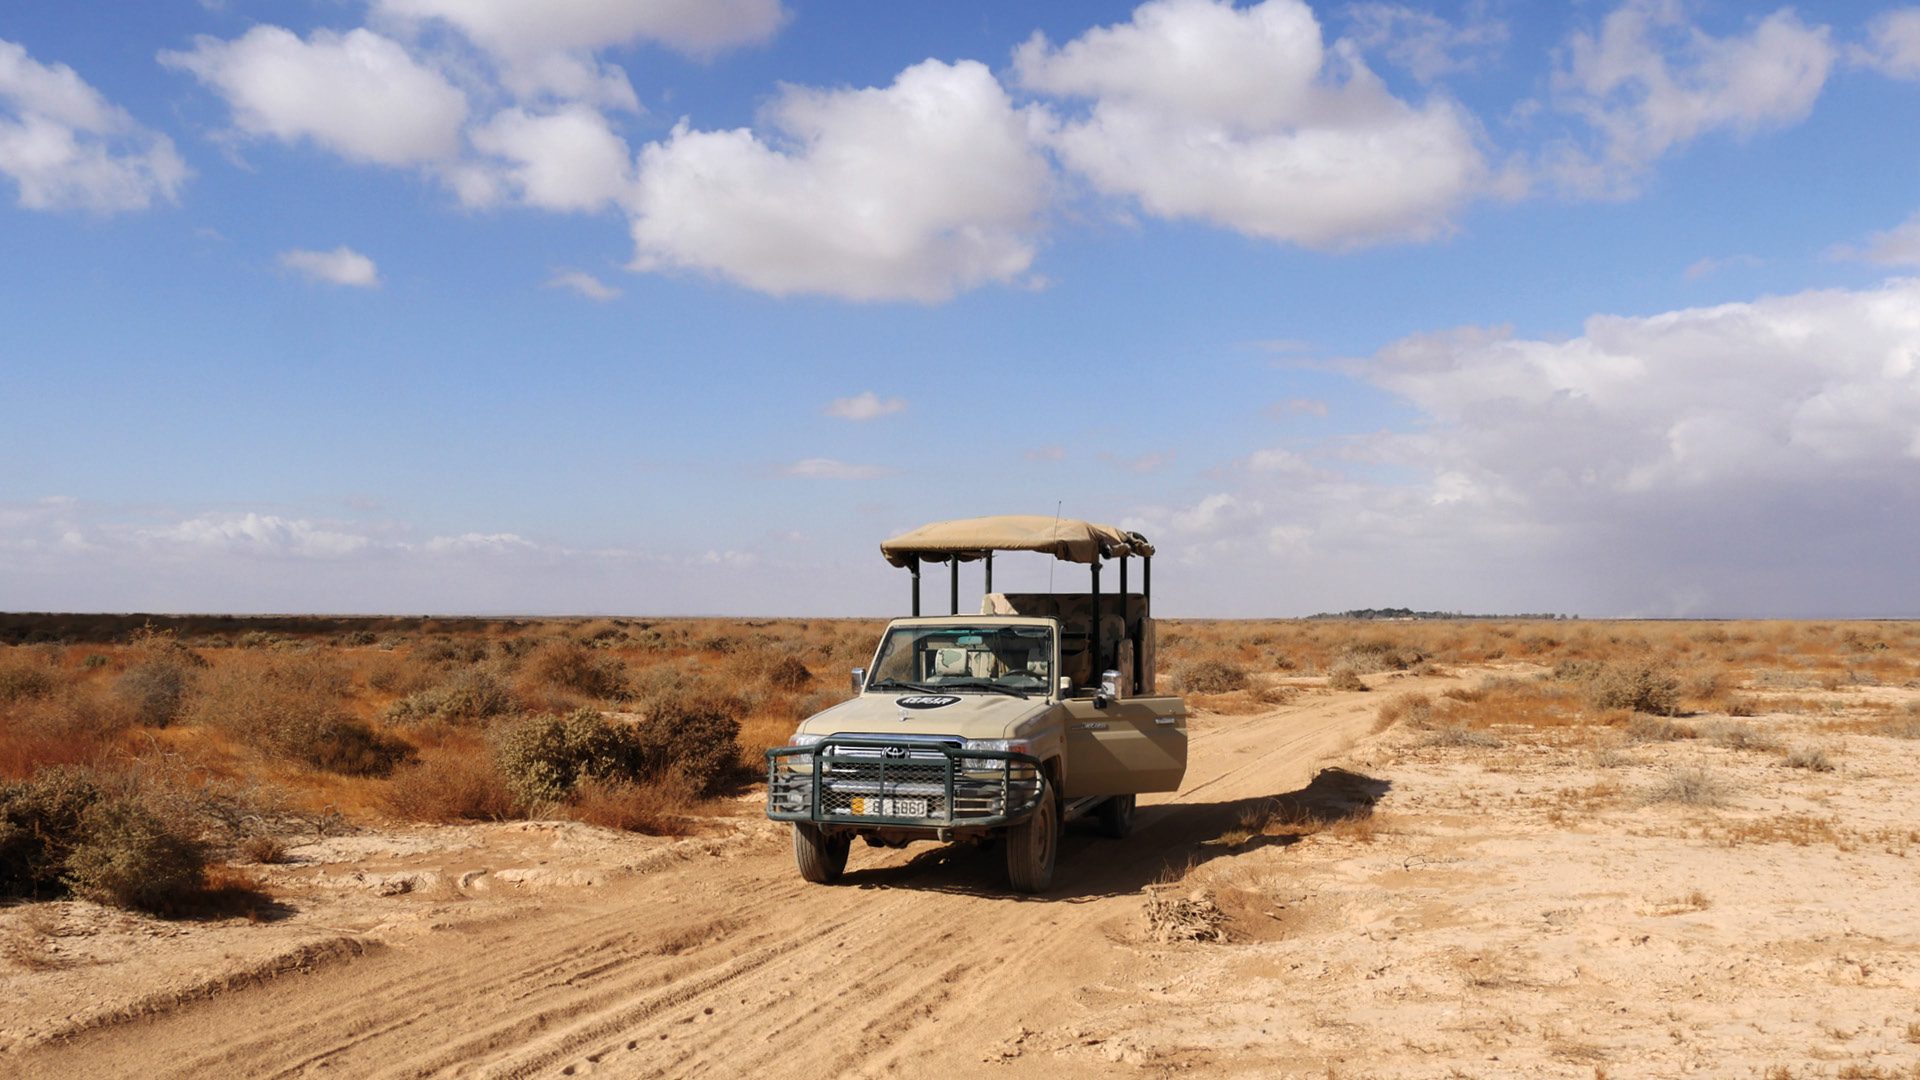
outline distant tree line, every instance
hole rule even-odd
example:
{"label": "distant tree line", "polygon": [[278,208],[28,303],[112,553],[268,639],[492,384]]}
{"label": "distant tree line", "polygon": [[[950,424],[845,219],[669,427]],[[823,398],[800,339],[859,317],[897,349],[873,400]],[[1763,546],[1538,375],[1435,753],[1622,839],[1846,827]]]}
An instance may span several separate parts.
{"label": "distant tree line", "polygon": [[1423,611],[1404,608],[1366,608],[1333,613],[1318,613],[1307,617],[1312,619],[1379,620],[1458,620],[1481,619],[1508,620],[1557,620],[1574,618],[1570,615],[1549,613],[1486,614],[1469,614],[1457,612]]}

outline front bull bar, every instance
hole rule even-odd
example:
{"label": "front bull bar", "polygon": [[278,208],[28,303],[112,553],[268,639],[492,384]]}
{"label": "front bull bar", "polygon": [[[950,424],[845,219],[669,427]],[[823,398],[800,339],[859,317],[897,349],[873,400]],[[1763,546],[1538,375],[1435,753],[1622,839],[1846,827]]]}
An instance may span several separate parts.
{"label": "front bull bar", "polygon": [[1040,760],[1028,754],[1004,751],[971,750],[945,743],[893,741],[885,738],[835,735],[809,746],[790,746],[768,750],[768,818],[844,827],[890,826],[939,830],[1006,826],[1027,819],[1039,805],[1044,774]]}

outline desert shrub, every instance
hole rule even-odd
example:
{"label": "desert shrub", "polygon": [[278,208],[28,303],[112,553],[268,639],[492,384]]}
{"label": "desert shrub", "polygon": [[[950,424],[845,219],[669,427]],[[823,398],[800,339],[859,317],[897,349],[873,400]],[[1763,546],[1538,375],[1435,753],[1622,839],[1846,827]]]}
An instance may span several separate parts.
{"label": "desert shrub", "polygon": [[413,651],[416,658],[428,663],[439,664],[475,664],[487,658],[488,648],[486,641],[434,637],[420,642]]}
{"label": "desert shrub", "polygon": [[194,697],[187,714],[195,722],[227,731],[242,742],[268,753],[346,775],[383,776],[412,755],[408,743],[377,731],[346,712],[343,702],[349,686],[345,671],[317,655],[296,653],[264,656],[226,666],[205,683],[204,691]]}
{"label": "desert shrub", "polygon": [[28,780],[0,785],[0,896],[38,899],[70,892],[98,902],[147,910],[163,910],[199,888],[206,855],[202,844],[168,816],[157,812],[134,792],[115,790],[90,769],[56,767],[42,770]]}
{"label": "desert shrub", "polygon": [[1645,792],[1642,800],[1647,803],[1676,803],[1682,805],[1703,807],[1723,805],[1728,795],[1727,785],[1706,770],[1697,768],[1672,769],[1665,779]]}
{"label": "desert shrub", "polygon": [[45,768],[26,780],[0,785],[0,896],[11,898],[40,898],[62,892],[66,859],[79,839],[86,812],[103,798],[103,792],[90,769],[68,767]]}
{"label": "desert shrub", "polygon": [[444,747],[424,752],[418,761],[396,769],[384,799],[389,809],[402,818],[421,821],[500,820],[515,816],[516,797],[507,785],[493,754],[466,748]]}
{"label": "desert shrub", "polygon": [[1605,663],[1585,681],[1588,704],[1597,709],[1626,709],[1643,713],[1673,716],[1679,699],[1679,680],[1668,667],[1650,660]]}
{"label": "desert shrub", "polygon": [[149,649],[113,683],[113,693],[129,707],[137,721],[151,727],[165,727],[181,714],[193,679],[194,665],[186,659],[187,650],[175,648]]}
{"label": "desert shrub", "polygon": [[441,674],[436,666],[390,652],[383,652],[372,660],[367,670],[366,681],[368,687],[379,692],[408,695],[433,687]]}
{"label": "desert shrub", "polygon": [[1334,659],[1334,666],[1349,668],[1357,674],[1404,670],[1426,658],[1418,649],[1383,640],[1349,642],[1337,652]]}
{"label": "desert shrub", "polygon": [[1409,693],[1394,696],[1378,708],[1376,729],[1382,730],[1403,722],[1414,728],[1426,728],[1432,725],[1433,703],[1428,695],[1420,693]]}
{"label": "desert shrub", "polygon": [[1470,729],[1460,725],[1451,725],[1437,730],[1422,741],[1421,745],[1431,747],[1466,748],[1496,748],[1504,745],[1500,738],[1488,732]]}
{"label": "desert shrub", "polygon": [[588,778],[577,785],[569,813],[575,820],[618,830],[656,835],[683,835],[686,831],[686,812],[700,797],[700,791],[684,776],[671,773],[646,781],[611,781]]}
{"label": "desert shrub", "polygon": [[1630,739],[1641,742],[1677,741],[1697,737],[1697,732],[1690,726],[1667,717],[1635,713],[1627,723],[1627,734]]}
{"label": "desert shrub", "polygon": [[461,669],[441,685],[416,692],[388,707],[385,717],[390,723],[416,725],[432,722],[451,724],[474,723],[510,713],[514,710],[514,702],[506,686],[485,667],[476,666]]}
{"label": "desert shrub", "polygon": [[1574,683],[1583,683],[1591,680],[1598,674],[1604,665],[1600,661],[1581,659],[1565,659],[1555,664],[1551,676],[1555,680]]}
{"label": "desert shrub", "polygon": [[182,902],[201,888],[206,860],[205,848],[198,840],[173,828],[166,820],[131,797],[99,800],[84,813],[78,841],[67,856],[63,880],[74,894],[95,902],[148,911],[163,911]]}
{"label": "desert shrub", "polygon": [[1726,749],[1770,752],[1778,749],[1779,744],[1777,740],[1744,721],[1712,721],[1699,726],[1698,735],[1715,745]]}
{"label": "desert shrub", "polygon": [[359,629],[344,633],[340,639],[340,644],[345,647],[365,647],[372,646],[377,642],[377,637],[371,630]]}
{"label": "desert shrub", "polygon": [[1786,767],[1803,769],[1815,772],[1833,772],[1835,767],[1825,750],[1817,747],[1801,747],[1793,750],[1784,757],[1783,763]]}
{"label": "desert shrub", "polygon": [[590,648],[575,640],[555,640],[535,651],[527,658],[526,669],[529,677],[550,686],[575,692],[594,699],[615,700],[626,697],[629,692],[628,676],[625,666],[617,657]]}
{"label": "desert shrub", "polygon": [[236,647],[250,649],[272,648],[281,644],[281,639],[269,632],[257,630],[243,632],[235,641]]}
{"label": "desert shrub", "polygon": [[1329,689],[1340,691],[1365,691],[1369,689],[1367,685],[1357,672],[1351,667],[1341,666],[1333,669],[1327,677],[1326,684]]}
{"label": "desert shrub", "polygon": [[745,710],[738,700],[709,695],[691,696],[673,696],[649,703],[646,722],[637,728],[645,775],[658,777],[674,772],[684,777],[699,795],[709,794],[731,775],[739,760],[740,717]]}
{"label": "desert shrub", "polygon": [[509,791],[524,805],[565,801],[583,779],[628,780],[640,778],[647,755],[635,727],[610,720],[591,708],[581,708],[564,715],[550,714],[532,717],[503,728],[497,738],[496,761]]}
{"label": "desert shrub", "polygon": [[772,689],[791,692],[805,688],[812,680],[812,674],[802,661],[792,656],[783,656],[772,663],[766,670],[762,680]]}
{"label": "desert shrub", "polygon": [[1230,660],[1209,657],[1193,661],[1180,668],[1175,676],[1183,689],[1196,693],[1225,693],[1244,689],[1249,683],[1248,673],[1242,666]]}
{"label": "desert shrub", "polygon": [[1729,717],[1744,718],[1751,717],[1757,714],[1758,707],[1752,698],[1742,695],[1736,695],[1728,699],[1725,705],[1725,711]]}
{"label": "desert shrub", "polygon": [[9,647],[0,657],[0,703],[46,698],[53,694],[59,682],[54,669],[41,657],[25,650]]}

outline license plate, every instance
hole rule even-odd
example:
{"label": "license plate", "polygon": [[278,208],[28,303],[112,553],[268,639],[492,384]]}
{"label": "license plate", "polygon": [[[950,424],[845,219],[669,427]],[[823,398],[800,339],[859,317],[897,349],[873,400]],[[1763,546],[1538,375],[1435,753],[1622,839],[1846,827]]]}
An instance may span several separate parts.
{"label": "license plate", "polygon": [[854,797],[851,801],[851,808],[854,814],[877,816],[913,818],[924,818],[928,816],[928,799],[924,797],[900,797],[890,798]]}

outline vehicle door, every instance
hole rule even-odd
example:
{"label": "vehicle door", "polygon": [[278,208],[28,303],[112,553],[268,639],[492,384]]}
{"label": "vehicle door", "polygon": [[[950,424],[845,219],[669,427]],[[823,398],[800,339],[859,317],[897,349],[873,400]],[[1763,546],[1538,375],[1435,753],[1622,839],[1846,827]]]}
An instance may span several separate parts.
{"label": "vehicle door", "polygon": [[1186,709],[1183,701],[1173,696],[1107,700],[1077,697],[1062,703],[1066,713],[1065,794],[1068,798],[1177,791],[1185,773],[1187,755]]}

